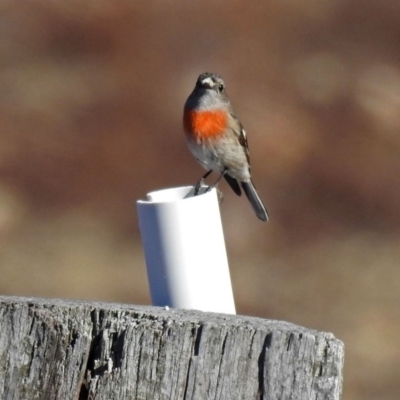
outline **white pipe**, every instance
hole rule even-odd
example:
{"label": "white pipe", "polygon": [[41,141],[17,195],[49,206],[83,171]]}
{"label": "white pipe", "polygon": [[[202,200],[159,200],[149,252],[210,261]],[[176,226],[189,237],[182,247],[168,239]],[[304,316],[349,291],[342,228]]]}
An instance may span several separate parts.
{"label": "white pipe", "polygon": [[139,224],[144,250],[150,289],[153,305],[160,306],[235,314],[235,309],[218,201],[215,189],[193,197],[193,186],[168,189],[147,193],[147,200],[141,200],[137,201]]}

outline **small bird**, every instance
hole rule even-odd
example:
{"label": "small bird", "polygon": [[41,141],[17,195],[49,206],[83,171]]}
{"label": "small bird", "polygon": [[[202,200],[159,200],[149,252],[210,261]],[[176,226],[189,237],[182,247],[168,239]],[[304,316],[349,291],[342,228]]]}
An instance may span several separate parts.
{"label": "small bird", "polygon": [[242,125],[233,112],[232,107],[226,93],[224,81],[219,75],[205,72],[198,77],[195,88],[188,98],[184,106],[183,124],[188,146],[194,156],[207,172],[198,182],[195,189],[195,196],[199,191],[204,179],[214,171],[219,172],[220,176],[214,184],[208,187],[207,191],[216,186],[223,176],[237,195],[241,195],[241,186],[258,218],[263,221],[268,221],[268,212],[251,180],[251,170],[247,137]]}

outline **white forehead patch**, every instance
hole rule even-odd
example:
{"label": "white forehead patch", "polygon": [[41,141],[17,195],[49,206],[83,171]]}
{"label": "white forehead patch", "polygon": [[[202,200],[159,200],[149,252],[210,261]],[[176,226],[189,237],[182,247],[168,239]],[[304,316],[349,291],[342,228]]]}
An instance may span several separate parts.
{"label": "white forehead patch", "polygon": [[210,87],[214,87],[215,84],[213,80],[211,79],[213,78],[208,77],[202,80],[202,82],[203,86],[205,84],[209,86]]}

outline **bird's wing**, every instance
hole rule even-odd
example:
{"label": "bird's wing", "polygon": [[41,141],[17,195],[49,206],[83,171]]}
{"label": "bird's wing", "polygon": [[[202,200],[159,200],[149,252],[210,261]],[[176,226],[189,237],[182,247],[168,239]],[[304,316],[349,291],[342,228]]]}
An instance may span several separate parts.
{"label": "bird's wing", "polygon": [[240,144],[244,151],[248,162],[250,164],[248,143],[246,131],[244,130],[243,126],[237,117],[232,113],[231,112],[231,116],[233,120],[232,126],[234,134],[236,135],[239,144]]}

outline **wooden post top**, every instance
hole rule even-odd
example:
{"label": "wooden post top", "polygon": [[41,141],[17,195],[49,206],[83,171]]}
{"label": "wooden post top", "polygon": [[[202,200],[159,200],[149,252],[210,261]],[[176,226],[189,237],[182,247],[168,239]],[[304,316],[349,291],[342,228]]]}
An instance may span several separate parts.
{"label": "wooden post top", "polygon": [[12,297],[0,297],[0,399],[102,399],[106,400],[143,399],[296,399],[307,400],[316,399],[337,400],[341,399],[344,344],[331,334],[308,329],[286,322],[269,320],[253,317],[121,304],[66,300]]}

